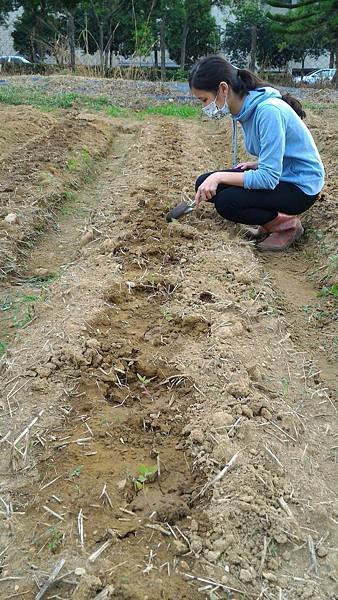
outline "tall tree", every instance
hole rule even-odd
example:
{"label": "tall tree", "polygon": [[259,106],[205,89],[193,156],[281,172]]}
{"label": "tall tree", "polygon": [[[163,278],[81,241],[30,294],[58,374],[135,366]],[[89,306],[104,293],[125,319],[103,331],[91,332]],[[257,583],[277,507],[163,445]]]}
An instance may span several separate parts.
{"label": "tall tree", "polygon": [[338,88],[338,9],[337,0],[299,0],[295,3],[290,5],[286,0],[267,0],[267,4],[273,7],[278,8],[288,9],[285,14],[281,14],[269,13],[269,17],[275,24],[276,29],[283,29],[284,33],[293,36],[302,36],[307,33],[318,31],[327,38],[327,42],[330,50],[335,52],[336,73],[335,78],[336,87]]}
{"label": "tall tree", "polygon": [[110,65],[114,39],[114,35],[119,25],[119,14],[125,3],[123,0],[82,0],[76,14],[77,28],[80,45],[88,52],[94,52],[99,51],[101,72],[104,73],[106,68]]}
{"label": "tall tree", "polygon": [[0,25],[5,25],[7,21],[8,14],[13,10],[14,6],[14,1],[12,0],[1,0],[0,5]]}
{"label": "tall tree", "polygon": [[21,2],[13,2],[13,8],[22,7],[22,14],[17,18],[14,24],[14,31],[12,34],[14,46],[17,50],[30,57],[33,62],[38,62],[44,59],[45,55],[53,53],[51,48],[55,39],[58,37],[63,28],[59,20],[51,10],[48,0],[24,0]]}
{"label": "tall tree", "polygon": [[216,53],[220,48],[220,33],[215,20],[211,13],[212,6],[224,6],[225,2],[221,1],[203,0],[173,0],[170,4],[168,19],[167,34],[167,44],[170,54],[180,65],[182,69],[196,60],[200,57],[211,52]]}
{"label": "tall tree", "polygon": [[260,68],[284,68],[291,59],[304,62],[306,56],[318,57],[326,46],[327,40],[321,31],[308,32],[301,35],[289,35],[285,26],[274,24],[266,10],[263,3],[251,2],[237,3],[236,20],[227,24],[224,40],[224,49],[235,63],[244,66],[250,55],[250,70],[253,66],[252,26],[255,22],[257,29],[257,49],[256,56]]}

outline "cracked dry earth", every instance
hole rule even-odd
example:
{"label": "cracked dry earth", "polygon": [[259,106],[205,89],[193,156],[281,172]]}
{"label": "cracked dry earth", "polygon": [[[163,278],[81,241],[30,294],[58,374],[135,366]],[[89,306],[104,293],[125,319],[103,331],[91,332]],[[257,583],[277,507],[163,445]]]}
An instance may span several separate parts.
{"label": "cracked dry earth", "polygon": [[[19,280],[13,272],[1,289],[25,289],[44,268],[45,290],[34,303],[34,316],[2,357],[1,453],[0,597],[33,598],[148,600],[246,599],[289,600],[303,599],[332,600],[337,598],[337,529],[338,517],[335,426],[334,367],[315,342],[318,332],[299,319],[293,298],[309,285],[300,265],[307,267],[304,246],[290,251],[282,260],[259,256],[236,228],[217,219],[210,206],[168,225],[163,218],[169,206],[179,202],[182,189],[192,194],[192,183],[198,173],[215,167],[214,145],[229,148],[229,132],[194,121],[154,118],[112,130],[112,122],[105,122],[106,155],[98,157],[94,176],[77,187],[77,204],[70,214],[59,214],[57,227],[42,235],[22,264]],[[288,287],[282,272],[294,272]]]}

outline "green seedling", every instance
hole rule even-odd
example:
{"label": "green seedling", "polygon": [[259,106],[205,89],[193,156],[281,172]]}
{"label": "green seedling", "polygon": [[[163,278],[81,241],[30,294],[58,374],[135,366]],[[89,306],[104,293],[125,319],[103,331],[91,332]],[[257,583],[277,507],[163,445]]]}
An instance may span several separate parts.
{"label": "green seedling", "polygon": [[285,397],[286,395],[287,397],[289,389],[289,385],[290,383],[288,379],[284,378],[281,381],[283,389],[283,393]]}
{"label": "green seedling", "polygon": [[331,297],[329,296],[336,298],[338,297],[338,284],[333,284],[329,287],[323,286],[319,293],[318,294],[319,297]]}
{"label": "green seedling", "polygon": [[143,376],[138,373],[137,372],[137,377],[141,384],[142,389],[144,394],[149,397],[151,396],[151,394],[147,386],[151,381],[151,379],[147,379],[147,377],[145,376]]}
{"label": "green seedling", "polygon": [[2,318],[12,323],[10,324],[17,329],[21,328],[28,324],[32,319],[34,315],[34,310],[31,305],[38,299],[38,296],[31,294],[26,294],[19,297],[13,298],[6,298],[0,306],[0,311],[5,313],[8,312],[10,316]]}
{"label": "green seedling", "polygon": [[135,491],[139,491],[143,489],[145,484],[154,482],[158,476],[158,469],[157,465],[150,467],[145,466],[147,465],[142,464],[138,466],[139,473],[138,477],[134,481]]}
{"label": "green seedling", "polygon": [[68,478],[69,479],[74,479],[75,477],[79,477],[82,471],[84,465],[78,465],[74,470],[69,473]]}
{"label": "green seedling", "polygon": [[256,288],[252,287],[250,289],[249,287],[248,293],[248,297],[251,299],[255,299],[257,295],[257,291]]}
{"label": "green seedling", "polygon": [[67,201],[72,203],[75,202],[76,198],[76,193],[72,190],[68,188],[66,188],[64,192],[64,196]]}
{"label": "green seedling", "polygon": [[174,315],[167,310],[166,309],[162,309],[163,318],[167,321],[169,322],[174,320]]}
{"label": "green seedling", "polygon": [[66,168],[71,172],[77,171],[80,166],[80,162],[78,158],[74,157],[73,157],[69,159],[68,160],[66,164]]}
{"label": "green seedling", "polygon": [[145,386],[146,386],[150,383],[151,379],[147,379],[147,377],[142,375],[138,373],[137,372],[137,377],[140,382]]}
{"label": "green seedling", "polygon": [[26,283],[35,287],[44,287],[45,284],[53,282],[57,277],[57,274],[50,274],[52,275],[40,276],[35,276],[25,279]]}
{"label": "green seedling", "polygon": [[92,157],[90,153],[87,149],[82,149],[81,152],[81,158],[83,163],[87,164],[87,165],[91,163],[92,159]]}
{"label": "green seedling", "polygon": [[117,424],[121,424],[125,422],[125,418],[123,416],[119,415],[115,417],[115,423]]}
{"label": "green seedling", "polygon": [[67,216],[73,213],[74,213],[74,207],[65,205],[61,207],[60,206],[60,211],[62,215]]}
{"label": "green seedling", "polygon": [[269,551],[271,556],[275,557],[278,556],[278,546],[273,542],[271,542],[269,546]]}
{"label": "green seedling", "polygon": [[13,318],[13,323],[14,327],[18,329],[22,328],[32,321],[34,314],[34,313],[31,307],[27,307],[22,317],[18,319],[15,315]]}
{"label": "green seedling", "polygon": [[333,338],[332,345],[334,352],[337,352],[338,350],[338,336],[336,336]]}
{"label": "green seedling", "polygon": [[56,529],[52,528],[54,529],[51,529],[51,535],[50,539],[48,543],[48,547],[49,549],[53,554],[57,552],[58,549],[62,543],[63,539],[63,534],[60,530]]}
{"label": "green seedling", "polygon": [[0,341],[0,357],[6,352],[7,346],[5,343]]}

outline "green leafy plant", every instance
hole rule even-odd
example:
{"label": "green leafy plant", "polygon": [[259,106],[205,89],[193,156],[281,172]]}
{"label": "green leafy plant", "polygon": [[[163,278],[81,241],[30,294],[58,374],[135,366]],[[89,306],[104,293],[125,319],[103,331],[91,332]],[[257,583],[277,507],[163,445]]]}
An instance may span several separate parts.
{"label": "green leafy plant", "polygon": [[76,195],[74,191],[68,188],[66,188],[64,192],[64,196],[67,201],[70,202],[75,202],[76,198]]}
{"label": "green leafy plant", "polygon": [[49,531],[51,531],[51,535],[48,543],[48,547],[49,549],[53,554],[57,552],[58,548],[61,546],[63,539],[63,533],[59,530],[54,528]]}
{"label": "green leafy plant", "polygon": [[334,283],[336,284],[333,284],[329,287],[323,286],[322,288],[318,294],[319,297],[328,297],[333,296],[331,297],[337,298],[338,296],[338,283]]}
{"label": "green leafy plant", "polygon": [[75,477],[79,477],[82,471],[84,465],[78,465],[74,470],[70,471],[70,472],[68,476],[69,479],[74,479]]}
{"label": "green leafy plant", "polygon": [[283,393],[285,397],[286,396],[288,395],[289,385],[290,383],[288,379],[284,378],[281,381],[283,389]]}
{"label": "green leafy plant", "polygon": [[147,386],[150,382],[152,380],[148,379],[147,378],[147,377],[138,373],[137,372],[137,377],[140,382],[145,386]]}
{"label": "green leafy plant", "polygon": [[13,317],[13,323],[15,328],[19,329],[23,327],[29,323],[33,318],[34,314],[33,310],[29,305],[24,312],[23,316],[19,318],[16,316]]}
{"label": "green leafy plant", "polygon": [[146,465],[142,464],[138,466],[139,473],[138,477],[134,479],[135,491],[139,491],[143,489],[146,483],[151,483],[155,481],[158,475],[158,469],[157,464],[151,467],[147,467]]}
{"label": "green leafy plant", "polygon": [[164,319],[169,322],[174,320],[174,315],[164,308],[163,308],[161,312],[162,312],[163,316]]}

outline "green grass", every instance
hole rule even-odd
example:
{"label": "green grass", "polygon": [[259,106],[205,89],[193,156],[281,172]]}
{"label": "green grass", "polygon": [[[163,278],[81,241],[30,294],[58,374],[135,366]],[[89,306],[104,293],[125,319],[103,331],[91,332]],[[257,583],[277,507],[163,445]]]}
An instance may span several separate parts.
{"label": "green grass", "polygon": [[31,305],[38,299],[38,296],[31,294],[24,294],[16,298],[7,297],[0,306],[0,312],[4,313],[2,320],[10,323],[15,329],[19,329],[23,327],[32,320],[34,313]]}
{"label": "green grass", "polygon": [[45,277],[31,277],[26,279],[25,283],[29,287],[42,289],[42,294],[36,294],[28,289],[28,293],[18,294],[11,294],[3,298],[0,302],[0,329],[1,333],[0,346],[0,357],[4,354],[12,341],[15,338],[22,328],[29,324],[33,319],[35,314],[34,307],[35,302],[39,300],[45,300],[48,295],[48,287],[57,277],[57,275],[49,275]]}
{"label": "green grass", "polygon": [[331,109],[335,109],[337,108],[337,104],[335,103],[325,102],[316,102],[304,100],[301,101],[301,102],[304,109],[307,109],[319,111]]}
{"label": "green grass", "polygon": [[0,357],[6,352],[7,346],[6,342],[0,341]]}
{"label": "green grass", "polygon": [[56,109],[85,108],[90,108],[98,111],[106,109],[111,104],[108,97],[103,96],[99,98],[94,98],[88,95],[84,95],[72,92],[53,94],[49,94],[42,90],[34,89],[22,86],[7,85],[0,88],[0,102],[11,105],[30,105],[45,111],[51,111]]}
{"label": "green grass", "polygon": [[[179,104],[175,102],[151,106],[139,111],[123,108],[112,104],[108,96],[93,97],[89,95],[74,92],[58,93],[54,94],[42,89],[34,89],[30,87],[11,85],[7,85],[0,88],[0,102],[5,104],[14,105],[30,105],[47,112],[59,109],[87,109],[104,112],[111,117],[128,117],[132,116],[145,117],[151,115],[156,115],[190,119],[199,118],[201,111],[198,106],[187,104]],[[308,101],[304,100],[302,103],[305,109],[309,109],[319,111],[331,109],[335,108],[335,104],[329,103]]]}
{"label": "green grass", "polygon": [[67,170],[71,172],[81,171],[85,168],[90,168],[92,164],[92,157],[86,148],[81,150],[77,150],[74,155],[69,158],[66,164]]}
{"label": "green grass", "polygon": [[132,113],[126,109],[110,104],[109,106],[104,107],[107,115],[114,118],[115,117],[126,117],[131,115]]}
{"label": "green grass", "polygon": [[198,118],[201,113],[201,108],[194,106],[185,104],[169,103],[170,104],[156,105],[158,106],[149,107],[140,112],[142,116],[155,114],[156,115],[177,117],[187,119],[191,119]]}
{"label": "green grass", "polygon": [[111,117],[145,117],[151,115],[171,116],[188,119],[197,118],[200,114],[200,109],[195,106],[171,103],[154,106],[149,107],[140,111],[122,108],[111,103],[110,99],[106,96],[95,98],[91,96],[74,92],[51,94],[43,90],[34,89],[22,86],[7,85],[0,88],[0,103],[11,105],[29,105],[44,111],[48,112],[59,109],[88,109],[100,112],[104,112]]}
{"label": "green grass", "polygon": [[330,286],[331,287],[323,286],[322,288],[318,294],[319,297],[330,297],[338,298],[338,283],[335,283]]}

